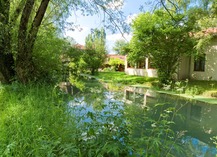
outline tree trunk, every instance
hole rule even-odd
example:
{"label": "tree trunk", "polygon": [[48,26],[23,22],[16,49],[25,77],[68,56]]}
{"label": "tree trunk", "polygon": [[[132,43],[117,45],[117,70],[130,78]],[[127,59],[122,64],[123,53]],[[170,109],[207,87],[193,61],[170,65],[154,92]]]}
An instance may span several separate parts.
{"label": "tree trunk", "polygon": [[15,76],[14,65],[14,61],[13,56],[11,50],[11,38],[9,20],[10,1],[11,0],[4,0],[0,1],[0,40],[0,72],[1,76],[0,81],[6,83],[10,83],[14,77]]}
{"label": "tree trunk", "polygon": [[32,56],[33,48],[38,31],[45,13],[49,2],[51,0],[42,0],[32,24],[30,29],[28,33],[28,28],[29,18],[31,14],[34,4],[34,0],[27,0],[21,17],[20,26],[18,36],[18,51],[16,63],[16,69],[18,80],[23,83],[25,83],[31,81],[34,77],[34,65]]}

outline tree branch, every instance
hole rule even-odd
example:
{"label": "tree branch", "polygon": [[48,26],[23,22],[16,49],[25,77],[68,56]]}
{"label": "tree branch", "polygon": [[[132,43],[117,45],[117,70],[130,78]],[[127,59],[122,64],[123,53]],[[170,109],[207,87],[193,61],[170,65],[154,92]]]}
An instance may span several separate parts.
{"label": "tree branch", "polygon": [[163,7],[168,13],[173,20],[176,21],[176,20],[169,10],[164,3],[164,2],[165,1],[161,0],[160,1]]}

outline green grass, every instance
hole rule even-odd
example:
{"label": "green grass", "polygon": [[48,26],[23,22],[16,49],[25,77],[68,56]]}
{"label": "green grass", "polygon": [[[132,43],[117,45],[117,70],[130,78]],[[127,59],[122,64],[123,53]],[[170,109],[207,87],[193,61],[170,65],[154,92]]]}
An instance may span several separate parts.
{"label": "green grass", "polygon": [[127,75],[123,72],[100,72],[100,74],[99,72],[97,76],[96,74],[96,77],[104,82],[113,83],[118,83],[126,85],[130,85],[141,84],[149,86],[152,84],[150,83],[157,81],[157,78],[150,78],[142,76],[137,76]]}
{"label": "green grass", "polygon": [[[202,101],[209,102],[216,104],[217,102],[217,81],[207,81],[191,80],[189,81],[178,81],[174,84],[173,84],[168,88],[169,93],[181,94],[184,96],[194,98]],[[123,85],[134,85],[144,87],[151,87],[155,89],[161,91],[165,89],[163,89],[158,87],[158,79],[156,78],[150,78],[142,76],[137,76],[127,75],[123,72],[100,72],[96,77],[102,81],[108,83],[119,83]],[[182,88],[182,89],[180,93],[180,89]]]}
{"label": "green grass", "polygon": [[26,85],[15,84],[8,86],[4,86],[0,85],[0,156],[5,157],[16,156],[20,157],[25,156],[54,156],[54,154],[57,156],[66,155],[71,153],[72,149],[68,149],[75,143],[73,136],[75,135],[75,127],[73,119],[68,117],[70,116],[66,111],[66,105],[64,96],[55,88],[49,85]]}
{"label": "green grass", "polygon": [[209,103],[216,104],[217,104],[217,81],[199,81],[193,80],[195,81],[189,81],[189,82],[186,87],[185,94],[186,95],[194,97],[194,99],[195,99]]}
{"label": "green grass", "polygon": [[188,85],[190,89],[191,88],[192,88],[196,86],[200,87],[202,90],[207,91],[217,90],[217,81],[201,81],[193,80],[195,81],[190,81]]}
{"label": "green grass", "polygon": [[[143,85],[148,84],[148,85],[152,84],[156,84],[157,86],[158,79],[156,78],[152,78],[141,76],[127,75],[123,72],[100,72],[96,77],[104,82],[113,83],[121,83],[125,85],[134,85],[138,84]],[[187,86],[185,81],[181,81],[181,86],[186,86],[185,88],[187,93],[193,92],[197,92],[193,94],[203,94],[211,92],[217,92],[217,81],[204,81],[194,80],[190,80],[189,82],[188,80]]]}
{"label": "green grass", "polygon": [[[185,94],[193,95],[197,95],[209,97],[217,97],[217,81],[205,81],[195,80],[191,80],[189,81],[181,81],[181,84],[177,86],[179,86],[180,87],[175,87],[175,88],[184,87],[185,90],[184,91]],[[178,84],[174,85],[176,86]]]}
{"label": "green grass", "polygon": [[[0,85],[0,157],[13,157],[36,156],[77,156],[81,157],[90,156],[128,156],[125,154],[131,150],[137,150],[140,146],[134,145],[131,138],[132,134],[130,125],[129,127],[126,122],[126,113],[124,112],[118,116],[113,117],[113,113],[111,110],[111,116],[109,112],[105,113],[109,115],[105,123],[99,124],[97,119],[100,114],[95,114],[89,111],[85,116],[92,119],[93,123],[85,123],[82,125],[75,118],[76,115],[72,115],[66,102],[73,98],[61,92],[54,86],[45,84],[32,84],[24,85],[15,83],[11,85]],[[103,95],[99,92],[99,88],[97,85],[97,80],[88,86],[87,88],[94,87],[95,91],[94,97],[87,96],[87,102],[92,102],[97,103],[98,99],[101,94],[103,102]],[[142,81],[141,77],[131,76],[127,79],[134,80],[130,83],[138,83],[137,79]],[[150,153],[156,154],[156,147],[148,142],[150,148]],[[136,111],[132,118],[136,117],[135,121],[132,121],[133,124],[138,124],[138,114]],[[124,137],[126,143],[121,143],[121,140],[115,139],[116,136]],[[107,107],[102,102],[98,102],[99,110],[104,107]],[[152,137],[146,137],[152,141],[158,136],[159,131]],[[93,94],[94,91],[90,89],[81,94]],[[127,78],[123,73],[116,73],[121,80],[122,77]],[[118,104],[109,103],[113,109],[116,109]],[[158,144],[159,149],[158,153],[161,153],[162,147]],[[166,145],[166,149],[170,150],[171,145]],[[110,122],[112,122],[114,129],[111,130],[111,126]],[[112,78],[111,74],[107,73],[108,77]],[[87,133],[87,138],[84,138],[84,133]],[[139,109],[145,117],[146,116],[141,109]],[[132,111],[135,111],[135,107],[132,106]],[[147,142],[147,140],[145,140],[141,142]],[[145,134],[141,139],[144,139]],[[138,78],[136,79],[129,79],[131,78]]]}

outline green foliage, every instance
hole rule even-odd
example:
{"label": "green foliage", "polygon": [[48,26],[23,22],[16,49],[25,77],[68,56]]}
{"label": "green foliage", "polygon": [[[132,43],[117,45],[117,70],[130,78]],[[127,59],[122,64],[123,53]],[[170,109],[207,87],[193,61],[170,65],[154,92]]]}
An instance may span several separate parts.
{"label": "green foliage", "polygon": [[162,88],[164,90],[175,93],[176,94],[186,94],[184,95],[195,97],[193,96],[199,95],[207,99],[207,97],[211,98],[212,97],[216,97],[217,86],[217,82],[215,81],[205,81],[191,80],[189,81],[188,79],[184,81],[178,81],[172,82],[172,81],[167,84],[164,84]]}
{"label": "green foliage", "polygon": [[204,51],[205,53],[210,44],[210,42],[213,37],[210,35],[208,35],[203,37],[199,39],[198,40],[198,41],[195,47],[195,48],[197,51],[197,56],[201,56],[199,55],[204,54]]}
{"label": "green foliage", "polygon": [[[78,116],[73,113],[76,109],[76,101],[72,104],[73,106],[68,106],[66,96],[56,89],[44,84],[42,85],[33,85],[33,84],[24,86],[19,84],[14,84],[11,86],[0,86],[0,105],[1,109],[0,114],[1,115],[0,124],[1,129],[0,132],[0,152],[1,156],[83,156],[126,156],[127,152],[131,148],[127,146],[129,139],[119,140],[123,137],[128,137],[127,132],[128,133],[125,121],[124,114],[120,111],[119,115],[115,113],[118,107],[118,105],[114,103],[110,103],[111,110],[105,111],[103,115],[100,112],[107,106],[101,102],[104,100],[99,97],[95,107],[96,112],[90,111],[83,115]],[[98,96],[103,93],[99,90],[88,88]],[[89,103],[96,102],[94,98],[88,97]],[[82,122],[86,118],[92,120],[89,122]],[[77,108],[78,110],[82,110],[85,108]]]}
{"label": "green foliage", "polygon": [[101,67],[102,67],[103,64],[106,57],[105,50],[104,52],[102,51],[98,51],[91,49],[89,49],[85,51],[85,53],[82,58],[83,58],[83,59],[86,64],[86,69],[90,70],[90,72],[93,76],[97,71],[98,73],[98,69]]}
{"label": "green foliage", "polygon": [[86,48],[85,53],[82,57],[83,59],[86,63],[86,68],[90,70],[92,75],[94,75],[102,65],[103,64],[106,57],[106,48],[105,44],[106,36],[105,31],[104,29],[98,30],[100,29],[94,29],[91,34],[88,35],[85,40],[85,46]]}
{"label": "green foliage", "polygon": [[69,60],[69,64],[65,66],[69,66],[70,72],[71,75],[79,77],[78,76],[82,73],[87,73],[87,69],[86,68],[87,64],[84,60],[83,57],[85,53],[85,50],[78,49],[74,47],[70,47],[67,52],[67,55],[65,57]]}
{"label": "green foliage", "polygon": [[74,76],[79,77],[79,75],[83,73],[90,74],[95,74],[102,65],[105,58],[105,54],[98,53],[98,52],[92,49],[88,49],[82,50],[75,48],[69,48],[68,53],[67,51],[67,56],[69,60],[69,64],[67,65],[65,65],[69,67],[70,74]]}
{"label": "green foliage", "polygon": [[[49,57],[55,60],[50,60],[46,59],[48,63],[44,60],[49,53],[45,52],[39,52],[43,46],[39,45],[41,38],[43,42],[44,41],[43,45],[50,40],[50,34],[48,39],[43,39],[47,37],[37,33],[40,27],[44,30],[48,29],[50,31],[54,31],[48,27],[50,27],[51,23],[55,23],[54,25],[61,31],[65,28],[67,19],[71,15],[70,12],[73,11],[80,11],[81,14],[85,16],[99,14],[103,11],[105,13],[104,17],[110,19],[104,21],[105,26],[113,30],[114,31],[121,28],[111,25],[115,23],[124,26],[124,29],[127,29],[127,25],[122,21],[123,13],[118,9],[113,8],[119,7],[123,4],[121,2],[117,7],[116,2],[114,3],[110,1],[101,1],[90,3],[87,1],[73,1],[63,0],[65,1],[56,0],[52,1],[52,3],[48,0],[44,1],[18,0],[4,0],[0,2],[0,27],[3,28],[0,32],[1,36],[1,41],[7,42],[7,44],[0,43],[1,47],[3,44],[5,48],[0,51],[3,54],[10,54],[11,60],[13,61],[9,61],[8,56],[6,55],[7,59],[0,60],[1,67],[0,72],[5,82],[10,82],[10,80],[14,79],[15,69],[16,71],[16,78],[20,81],[24,83],[31,81],[35,81],[42,78],[42,76],[46,76],[53,77],[50,79],[56,79],[57,73],[53,71],[58,71],[56,66],[53,68],[56,70],[51,69],[43,70],[44,66],[52,66],[51,62],[55,63],[56,54],[52,53],[53,55]],[[58,39],[61,35],[60,31],[57,37],[56,35],[57,40],[52,42],[52,43],[49,47],[50,51],[50,55],[54,50],[60,44],[61,39]],[[76,27],[73,22],[69,24],[72,29]],[[104,51],[104,49],[100,47],[97,51]],[[33,54],[33,48],[35,52],[36,50],[38,55],[36,58],[36,53]],[[2,35],[2,31],[4,31],[7,35]],[[50,78],[47,77],[44,79],[48,80]],[[37,64],[42,61],[41,65]],[[14,64],[14,60],[16,60],[16,64]],[[53,49],[51,45],[55,47]],[[96,70],[92,70],[93,73]],[[10,75],[8,73],[12,71]],[[34,42],[38,42],[38,44]]]}
{"label": "green foliage", "polygon": [[[171,128],[174,124],[173,120],[177,112],[174,107],[167,106],[167,104],[158,104],[144,107],[138,104],[126,105],[118,101],[114,101],[110,94],[104,90],[104,87],[99,85],[95,80],[86,85],[83,93],[78,93],[74,98],[68,97],[52,86],[44,84],[35,85],[31,84],[23,85],[16,83],[10,86],[4,86],[0,85],[0,117],[0,144],[0,154],[3,156],[76,156],[84,157],[89,156],[106,156],[110,157],[135,156],[174,156],[174,153],[186,156],[181,146],[180,139],[184,132],[175,133]],[[105,99],[108,93],[110,95],[105,102]],[[72,100],[68,103],[69,98]]]}
{"label": "green foliage", "polygon": [[108,63],[111,67],[106,69],[103,69],[104,72],[114,71],[112,72],[116,71],[120,71],[118,70],[123,68],[124,70],[123,66],[124,67],[125,62],[122,60],[118,58],[111,58]]}
{"label": "green foliage", "polygon": [[193,80],[195,81],[189,81],[188,85],[187,85],[185,93],[187,94],[194,95],[207,95],[207,93],[209,97],[210,96],[212,95],[209,95],[209,91],[210,92],[217,90],[217,82],[215,81],[199,81]]}
{"label": "green foliage", "polygon": [[151,83],[156,81],[159,79],[155,78],[151,78],[142,76],[135,76],[127,75],[123,72],[99,72],[101,73],[97,73],[99,74],[95,76],[100,79],[104,82],[117,83],[128,85],[143,84],[144,84],[148,86],[150,86]]}
{"label": "green foliage", "polygon": [[162,10],[157,10],[152,14],[150,13],[140,14],[132,24],[133,30],[133,37],[131,41],[131,52],[128,59],[134,62],[138,62],[142,60],[146,57],[149,57],[152,61],[154,65],[157,69],[160,82],[165,83],[173,79],[173,75],[175,72],[180,56],[187,53],[192,53],[193,49],[193,41],[189,35],[189,31],[193,28],[189,21],[186,21],[184,14],[174,14],[173,18]]}
{"label": "green foliage", "polygon": [[128,44],[125,40],[118,40],[114,43],[116,44],[114,45],[113,49],[117,54],[124,55],[128,54],[130,50],[129,46],[129,42]]}
{"label": "green foliage", "polygon": [[180,140],[183,134],[181,132],[176,134],[172,129],[172,127],[174,124],[174,117],[176,113],[175,107],[170,107],[165,104],[160,103],[158,104],[152,104],[152,106],[141,106],[141,104],[134,104],[132,105],[127,105],[126,110],[126,116],[128,120],[131,130],[130,134],[130,138],[133,142],[135,144],[134,151],[138,156],[174,156],[178,154],[185,156],[184,151],[181,145],[182,145]]}
{"label": "green foliage", "polygon": [[105,69],[104,67],[103,72],[115,72],[116,70],[116,68],[114,67],[108,67],[106,68]]}
{"label": "green foliage", "polygon": [[33,59],[35,66],[35,80],[31,81],[41,80],[49,82],[57,82],[61,80],[62,74],[62,67],[61,56],[64,56],[64,53],[67,53],[69,45],[67,40],[62,39],[57,37],[56,29],[49,26],[46,30],[42,29],[39,32],[35,45],[33,52]]}
{"label": "green foliage", "polygon": [[76,142],[73,137],[75,134],[75,124],[72,118],[68,118],[72,116],[66,110],[66,100],[60,92],[55,88],[49,85],[41,84],[43,85],[36,85],[30,84],[26,86],[15,83],[10,86],[1,86],[0,93],[0,105],[1,109],[0,114],[0,138],[0,152],[1,156],[8,156],[6,157],[15,156],[55,156],[69,155],[73,152],[77,151],[72,144]]}
{"label": "green foliage", "polygon": [[118,58],[111,58],[108,63],[109,65],[114,66],[121,64],[124,65],[124,61]]}

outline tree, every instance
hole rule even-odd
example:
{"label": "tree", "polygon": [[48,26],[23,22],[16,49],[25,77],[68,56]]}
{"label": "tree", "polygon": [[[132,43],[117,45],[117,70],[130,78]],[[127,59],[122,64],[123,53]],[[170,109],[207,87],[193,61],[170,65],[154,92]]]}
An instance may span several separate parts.
{"label": "tree", "polygon": [[69,42],[68,40],[70,39],[59,38],[57,28],[51,25],[50,25],[45,28],[41,27],[38,33],[37,40],[36,38],[35,44],[32,55],[33,56],[34,70],[34,79],[45,82],[45,81],[50,83],[53,82],[62,81],[63,77],[63,66],[62,62],[63,57],[61,56],[65,56],[71,47],[71,43],[72,39],[71,38]]}
{"label": "tree", "polygon": [[0,74],[2,74],[2,81],[6,83],[7,83],[11,82],[13,77],[15,76],[14,65],[14,60],[11,49],[11,43],[10,24],[9,18],[10,12],[9,13],[10,8],[10,0],[1,0],[0,3]]}
{"label": "tree", "polygon": [[[1,57],[0,62],[1,67],[0,71],[2,78],[5,82],[10,82],[15,76],[20,82],[25,83],[32,80],[35,76],[35,64],[33,58],[33,51],[37,37],[40,26],[47,27],[41,23],[45,22],[50,23],[54,22],[56,26],[62,26],[59,28],[63,28],[64,20],[70,15],[70,10],[76,11],[79,10],[84,15],[88,15],[99,14],[104,12],[105,16],[105,26],[113,29],[113,31],[120,30],[120,25],[117,24],[125,25],[122,21],[123,15],[120,11],[120,7],[115,4],[120,0],[114,2],[101,0],[97,1],[80,1],[82,0],[74,1],[66,0],[62,1],[58,0],[52,0],[52,4],[50,0],[37,0],[39,1],[31,0],[0,0],[0,25],[1,29],[0,44],[1,48],[0,57]],[[13,49],[12,53],[10,50],[11,46]],[[52,16],[49,18],[50,14]]]}
{"label": "tree", "polygon": [[[1,26],[4,28],[1,35],[1,41],[0,45],[5,48],[1,48],[1,58],[0,62],[1,66],[0,72],[2,73],[3,78],[5,82],[10,82],[13,78],[16,70],[17,77],[19,81],[23,82],[27,82],[27,77],[31,76],[33,70],[32,53],[34,44],[36,37],[47,7],[50,0],[42,0],[38,8],[33,22],[30,22],[31,12],[32,14],[35,2],[34,0],[26,0],[25,5],[23,2],[25,1],[17,1],[19,5],[17,7],[13,13],[10,18],[10,11],[12,11],[12,1],[6,0],[0,1],[1,19],[0,17]],[[21,15],[20,22],[18,32],[18,39],[16,59],[16,65],[14,65],[14,57],[11,51],[11,45],[16,43],[12,43],[11,36],[11,29],[16,26],[16,19]],[[31,28],[29,29],[28,25],[31,25]],[[15,68],[14,70],[14,66],[16,66]]]}
{"label": "tree", "polygon": [[106,52],[107,54],[105,42],[106,38],[105,30],[102,27],[101,30],[97,29],[94,29],[91,34],[88,35],[85,40],[85,44],[86,50],[84,55],[82,56],[84,61],[85,61],[88,69],[90,69],[92,75],[94,75],[102,65],[103,64],[106,57]]}
{"label": "tree", "polygon": [[145,57],[149,57],[158,71],[158,75],[161,83],[166,83],[173,79],[173,74],[175,73],[180,57],[184,54],[189,54],[193,52],[194,40],[190,36],[189,32],[191,32],[193,28],[190,21],[187,20],[183,14],[174,14],[173,18],[164,11],[158,10],[153,13],[140,14],[132,24],[133,32],[133,37],[131,41],[131,47],[136,48],[131,50],[131,52],[128,58],[134,61],[139,61]]}
{"label": "tree", "polygon": [[116,53],[121,55],[125,55],[130,51],[129,48],[129,43],[124,40],[117,40],[115,43],[114,47],[113,48],[113,49]]}
{"label": "tree", "polygon": [[[29,80],[33,78],[31,77],[34,72],[34,65],[32,55],[33,49],[38,32],[40,26],[44,16],[50,0],[42,0],[34,18],[33,22],[30,22],[31,11],[32,12],[34,11],[33,10],[35,2],[34,0],[27,0],[21,15],[20,23],[18,33],[18,45],[16,63],[16,69],[17,77],[19,81],[25,83],[29,81]],[[29,30],[28,27],[29,22],[31,24],[31,28]]]}
{"label": "tree", "polygon": [[[185,13],[190,9],[195,7],[203,9],[208,11],[212,5],[216,3],[216,0],[158,0],[154,1],[146,0],[146,1],[150,8],[154,8],[154,10],[159,9],[164,9],[172,18],[174,13]],[[145,8],[144,4],[143,6],[142,4],[141,9]]]}

